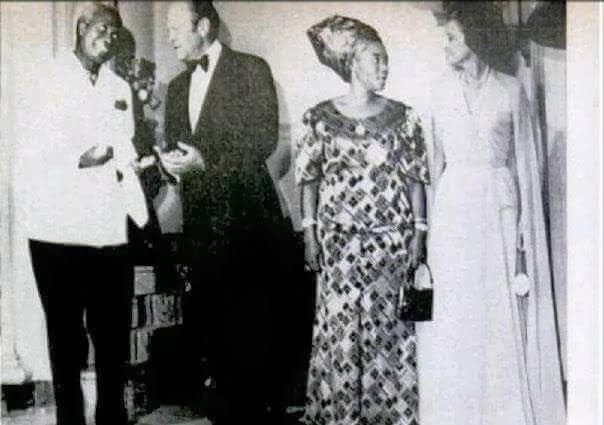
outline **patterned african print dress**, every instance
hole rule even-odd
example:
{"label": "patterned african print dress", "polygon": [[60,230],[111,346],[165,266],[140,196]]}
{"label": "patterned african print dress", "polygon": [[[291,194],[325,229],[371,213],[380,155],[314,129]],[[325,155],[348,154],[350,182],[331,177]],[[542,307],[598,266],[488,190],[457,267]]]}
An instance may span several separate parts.
{"label": "patterned african print dress", "polygon": [[329,100],[308,110],[304,115],[305,135],[298,141],[295,171],[298,185],[320,180],[317,213],[317,232],[322,251],[321,268],[318,275],[316,309],[307,391],[307,404],[304,422],[311,424],[357,424],[404,425],[417,424],[418,396],[415,355],[415,340],[413,324],[403,322],[396,318],[396,305],[399,288],[406,278],[409,265],[407,249],[413,234],[413,216],[408,195],[409,182],[413,180],[428,184],[425,146],[420,121],[408,106],[391,100],[381,113],[365,119],[352,119],[340,113]]}

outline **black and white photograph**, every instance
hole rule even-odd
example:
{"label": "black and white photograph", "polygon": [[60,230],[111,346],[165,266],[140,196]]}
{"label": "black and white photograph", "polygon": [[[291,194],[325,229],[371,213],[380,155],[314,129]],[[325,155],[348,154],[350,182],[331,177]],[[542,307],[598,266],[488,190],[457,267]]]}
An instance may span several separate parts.
{"label": "black and white photograph", "polygon": [[603,420],[602,159],[602,5],[597,2],[533,1],[146,1],[0,1],[0,342],[1,424],[14,425],[597,425]]}

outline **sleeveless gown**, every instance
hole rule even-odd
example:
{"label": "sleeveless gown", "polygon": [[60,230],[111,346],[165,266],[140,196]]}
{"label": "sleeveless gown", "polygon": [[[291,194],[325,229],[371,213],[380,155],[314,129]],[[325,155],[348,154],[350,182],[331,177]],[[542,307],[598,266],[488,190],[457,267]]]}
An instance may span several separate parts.
{"label": "sleeveless gown", "polygon": [[[420,392],[420,424],[425,425],[540,425],[563,424],[564,417],[561,393],[557,388],[559,382],[547,382],[555,387],[551,417],[542,422],[543,413],[533,404],[525,360],[527,332],[526,323],[527,299],[517,297],[512,288],[515,267],[519,206],[519,190],[516,170],[515,145],[518,131],[511,94],[515,79],[488,69],[480,91],[475,115],[467,108],[459,80],[453,74],[444,78],[434,91],[432,128],[435,143],[440,143],[446,159],[446,167],[434,187],[430,216],[428,255],[435,283],[434,290],[433,321],[417,324],[418,360],[418,377]],[[543,325],[555,327],[553,320]],[[530,138],[519,143],[534,143]]]}

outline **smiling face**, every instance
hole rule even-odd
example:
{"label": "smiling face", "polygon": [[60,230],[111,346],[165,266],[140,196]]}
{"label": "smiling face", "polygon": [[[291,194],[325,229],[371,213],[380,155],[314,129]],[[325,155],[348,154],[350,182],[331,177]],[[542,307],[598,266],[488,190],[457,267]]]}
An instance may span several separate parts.
{"label": "smiling face", "polygon": [[193,15],[187,3],[183,2],[179,2],[170,4],[167,19],[167,23],[169,34],[169,40],[176,52],[178,58],[182,61],[190,60],[199,57],[203,53],[204,39],[204,30],[208,19],[201,18],[200,25],[193,25]]}
{"label": "smiling face", "polygon": [[467,46],[461,25],[455,20],[449,20],[444,28],[446,37],[445,46],[445,58],[448,65],[455,67],[459,67],[474,54],[471,49]]}
{"label": "smiling face", "polygon": [[79,26],[80,44],[80,48],[83,54],[93,62],[98,64],[102,64],[113,56],[115,43],[120,27],[115,17],[109,13],[101,12],[93,17],[89,22],[82,22]]}
{"label": "smiling face", "polygon": [[365,42],[357,48],[352,63],[352,73],[356,80],[369,90],[374,91],[380,91],[384,89],[388,74],[388,56],[384,46],[381,42],[374,41],[370,42]]}

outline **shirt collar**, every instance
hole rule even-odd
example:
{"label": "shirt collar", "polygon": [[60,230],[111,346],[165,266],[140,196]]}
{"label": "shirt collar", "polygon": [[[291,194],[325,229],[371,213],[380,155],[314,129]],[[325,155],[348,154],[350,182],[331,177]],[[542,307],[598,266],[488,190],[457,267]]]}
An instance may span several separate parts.
{"label": "shirt collar", "polygon": [[198,67],[195,69],[195,73],[199,72],[206,73],[211,73],[215,68],[220,56],[222,49],[222,45],[218,40],[214,40],[204,54],[208,56],[208,70],[205,72]]}
{"label": "shirt collar", "polygon": [[[72,76],[81,76],[82,80],[86,79],[86,82],[92,86],[90,78],[91,72],[86,70],[76,55],[73,52],[65,57],[63,61],[68,65],[71,72]],[[96,77],[95,86],[98,86],[99,81],[106,78],[107,70],[109,66],[109,60],[100,65],[96,73]]]}
{"label": "shirt collar", "polygon": [[206,54],[208,55],[209,63],[209,69],[213,69],[215,66],[222,50],[222,46],[220,42],[218,40],[214,40],[210,46],[207,50]]}

